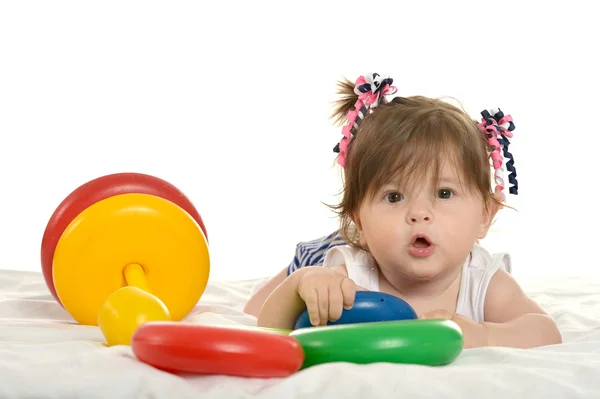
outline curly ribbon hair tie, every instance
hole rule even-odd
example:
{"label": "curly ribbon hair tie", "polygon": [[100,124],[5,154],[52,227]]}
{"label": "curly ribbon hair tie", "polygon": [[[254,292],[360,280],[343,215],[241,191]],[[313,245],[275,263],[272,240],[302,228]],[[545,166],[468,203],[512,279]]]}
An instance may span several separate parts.
{"label": "curly ribbon hair tie", "polygon": [[485,134],[489,144],[494,147],[491,156],[495,172],[494,177],[496,185],[495,191],[501,195],[504,202],[505,197],[502,191],[505,187],[503,178],[504,170],[502,166],[503,158],[501,154],[501,149],[506,159],[506,168],[511,172],[508,177],[509,181],[513,186],[509,188],[509,193],[518,195],[518,183],[516,179],[517,174],[515,169],[513,155],[507,150],[510,142],[507,138],[512,138],[515,127],[511,115],[506,115],[499,109],[492,109],[488,110],[481,111],[482,118],[481,122],[477,124],[478,128]]}
{"label": "curly ribbon hair tie", "polygon": [[396,93],[397,87],[391,86],[393,79],[387,76],[381,76],[377,73],[370,73],[364,76],[360,76],[355,83],[354,93],[359,96],[353,108],[347,114],[348,124],[342,128],[343,139],[336,145],[333,151],[339,153],[337,160],[340,165],[345,168],[347,151],[351,140],[354,136],[359,125],[366,115],[380,104],[380,100],[384,104],[386,101],[384,96]]}

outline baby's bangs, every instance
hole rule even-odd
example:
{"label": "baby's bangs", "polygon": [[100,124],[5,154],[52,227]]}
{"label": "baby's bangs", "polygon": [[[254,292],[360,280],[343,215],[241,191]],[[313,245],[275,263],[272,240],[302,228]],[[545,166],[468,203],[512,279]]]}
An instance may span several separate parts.
{"label": "baby's bangs", "polygon": [[385,145],[380,154],[384,161],[379,165],[392,165],[387,168],[380,168],[372,185],[373,193],[388,183],[400,183],[402,190],[412,191],[419,184],[430,178],[437,183],[441,178],[441,169],[447,164],[455,168],[454,172],[462,187],[466,186],[472,188],[477,185],[475,176],[471,173],[467,173],[464,156],[468,138],[473,136],[464,133],[466,126],[458,120],[448,120],[445,113],[442,117],[436,111],[422,116],[421,120],[415,120],[413,128],[400,135],[394,135],[396,139]]}

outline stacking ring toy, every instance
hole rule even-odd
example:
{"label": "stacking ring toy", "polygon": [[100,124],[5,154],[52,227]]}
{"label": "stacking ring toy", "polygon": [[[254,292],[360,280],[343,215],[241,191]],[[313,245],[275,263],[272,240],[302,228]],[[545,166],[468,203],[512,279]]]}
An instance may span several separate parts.
{"label": "stacking ring toy", "polygon": [[202,325],[183,322],[175,323],[149,322],[140,326],[132,337],[132,350],[136,357],[141,361],[164,371],[204,374],[217,374],[233,376],[264,378],[287,377],[300,369],[304,361],[304,351],[297,340],[285,334],[257,329]]}
{"label": "stacking ring toy", "polygon": [[[340,318],[334,322],[328,321],[327,325],[334,325],[358,323],[401,320],[415,319],[419,318],[413,308],[405,301],[395,296],[380,292],[372,291],[356,291],[354,305],[350,310],[343,310]],[[296,329],[312,327],[309,316],[308,311],[304,310],[300,315],[297,320],[294,328]]]}
{"label": "stacking ring toy", "polygon": [[51,293],[57,301],[61,303],[59,296],[57,295],[52,274],[54,255],[55,249],[61,236],[68,225],[72,222],[74,218],[87,208],[97,202],[116,195],[132,193],[146,194],[161,197],[177,205],[190,215],[200,226],[208,243],[207,231],[200,215],[192,203],[181,191],[171,184],[157,177],[138,173],[118,173],[100,177],[83,184],[67,196],[56,209],[49,220],[42,239],[41,252],[41,262],[44,279]]}
{"label": "stacking ring toy", "polygon": [[434,366],[447,364],[455,360],[462,351],[464,343],[464,338],[459,326],[450,320],[434,319],[391,321],[306,328],[293,331],[290,335],[298,340],[304,349],[305,355],[304,369],[315,365],[332,362],[348,362],[362,364],[381,362],[414,364]]}
{"label": "stacking ring toy", "polygon": [[[49,223],[42,246],[42,255],[51,254],[51,263],[42,263],[44,274],[52,284],[48,284],[58,301],[79,324],[99,325],[109,344],[130,344],[131,335],[139,325],[149,321],[180,321],[195,307],[207,285],[210,269],[210,261],[207,240],[194,207],[178,190],[160,180],[147,175],[120,174],[98,179],[74,191],[56,211]],[[129,191],[128,185],[139,185]],[[52,242],[56,242],[55,248],[51,248]]]}

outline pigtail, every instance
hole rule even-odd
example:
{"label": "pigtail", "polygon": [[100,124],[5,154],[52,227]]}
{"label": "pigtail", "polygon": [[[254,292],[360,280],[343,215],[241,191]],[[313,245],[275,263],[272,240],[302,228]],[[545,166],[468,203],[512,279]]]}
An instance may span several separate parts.
{"label": "pigtail", "polygon": [[377,107],[380,103],[386,103],[385,95],[394,94],[397,89],[390,85],[394,82],[392,78],[375,73],[371,73],[364,76],[360,76],[353,85],[347,80],[338,83],[338,93],[342,96],[336,103],[338,104],[336,109],[332,116],[338,121],[343,123],[344,119],[344,114],[347,122],[342,129],[343,139],[334,147],[333,151],[339,154],[337,158],[339,164],[345,168],[347,153],[350,142],[356,133],[359,125],[372,108]]}
{"label": "pigtail", "polygon": [[359,96],[354,91],[354,85],[349,79],[345,79],[342,81],[338,81],[337,86],[337,90],[336,94],[340,97],[334,102],[335,107],[333,112],[329,118],[334,119],[334,124],[342,126],[341,125],[347,123],[347,114],[352,111]]}

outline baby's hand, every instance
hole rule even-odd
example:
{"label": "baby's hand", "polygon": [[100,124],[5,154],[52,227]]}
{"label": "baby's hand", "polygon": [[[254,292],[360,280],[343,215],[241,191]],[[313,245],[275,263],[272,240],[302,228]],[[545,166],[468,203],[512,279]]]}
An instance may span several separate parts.
{"label": "baby's hand", "polygon": [[313,326],[326,325],[328,321],[337,321],[341,316],[343,309],[351,309],[354,304],[355,294],[358,288],[354,282],[341,272],[327,268],[317,266],[305,268],[302,274],[298,280],[296,287],[296,291],[301,298],[305,302],[311,323]]}

